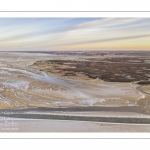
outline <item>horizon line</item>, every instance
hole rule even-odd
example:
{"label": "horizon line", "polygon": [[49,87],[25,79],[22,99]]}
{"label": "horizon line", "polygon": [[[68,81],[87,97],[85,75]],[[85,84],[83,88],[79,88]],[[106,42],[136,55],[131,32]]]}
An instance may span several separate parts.
{"label": "horizon line", "polygon": [[92,52],[99,51],[129,51],[127,52],[135,51],[139,51],[143,52],[146,51],[150,51],[150,50],[7,50],[1,51],[0,49],[0,52],[68,52],[81,51],[94,51]]}

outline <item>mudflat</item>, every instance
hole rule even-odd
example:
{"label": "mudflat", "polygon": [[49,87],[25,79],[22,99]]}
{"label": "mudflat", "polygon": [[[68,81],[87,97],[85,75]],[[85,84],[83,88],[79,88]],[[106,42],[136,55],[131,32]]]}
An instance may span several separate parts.
{"label": "mudflat", "polygon": [[[150,87],[149,82],[150,74],[149,60],[150,52],[100,52],[96,52],[45,52],[41,53],[17,52],[0,52],[0,116],[5,117],[21,118],[25,117],[30,118],[28,115],[24,116],[23,115],[31,111],[33,115],[35,110],[39,116],[41,112],[40,108],[46,114],[57,110],[57,116],[69,110],[66,115],[70,117],[73,112],[78,116],[87,117],[88,113],[95,112],[91,117],[96,117],[98,112],[103,112],[103,114],[110,112],[114,112],[112,117],[117,117],[117,112],[127,113],[130,119],[130,114],[135,113],[134,118],[138,118],[138,116],[144,115],[149,116],[150,110],[150,103],[149,99],[150,93]],[[16,110],[19,115],[19,117],[15,115]],[[107,122],[112,121],[107,117]],[[81,110],[84,114],[78,114]],[[124,118],[124,115],[118,116]],[[106,117],[105,115],[101,116],[98,117]],[[23,112],[24,109],[28,110]]]}

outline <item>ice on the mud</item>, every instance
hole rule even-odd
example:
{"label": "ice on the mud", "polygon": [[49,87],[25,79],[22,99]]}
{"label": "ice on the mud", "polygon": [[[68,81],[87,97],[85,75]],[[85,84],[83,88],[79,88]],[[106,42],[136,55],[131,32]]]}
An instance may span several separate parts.
{"label": "ice on the mud", "polygon": [[29,85],[29,82],[25,81],[8,81],[10,82],[7,81],[2,83],[5,87],[10,87],[18,89],[26,89],[24,90],[28,89]]}
{"label": "ice on the mud", "polygon": [[86,100],[81,100],[80,103],[82,105],[86,105],[91,106],[98,102],[100,102],[101,103],[106,101],[106,99],[102,98],[101,99],[95,98],[96,99]]}

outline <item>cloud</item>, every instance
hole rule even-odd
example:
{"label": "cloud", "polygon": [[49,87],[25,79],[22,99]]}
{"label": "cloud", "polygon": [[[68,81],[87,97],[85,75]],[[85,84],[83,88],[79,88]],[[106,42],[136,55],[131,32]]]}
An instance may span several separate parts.
{"label": "cloud", "polygon": [[102,28],[114,26],[128,25],[133,23],[142,21],[144,19],[134,18],[103,18],[101,19],[89,22],[84,22],[86,23],[79,24],[69,29],[70,30],[86,29],[96,28],[100,27],[98,28]]}
{"label": "cloud", "polygon": [[[91,43],[95,44],[96,43],[104,43],[102,42],[108,43],[113,42],[122,41],[122,49],[124,49],[125,42],[123,43],[124,40],[129,41],[133,39],[147,38],[149,41],[150,33],[150,19],[146,18],[107,18],[91,19],[79,18],[81,19],[73,18],[42,18],[44,19],[39,18],[33,19],[35,18],[29,19],[12,19],[0,19],[0,49],[4,48],[7,49],[19,49],[19,47],[22,49],[27,48],[28,50],[33,49],[44,48],[48,46],[49,50],[54,49],[59,46],[60,48],[66,46],[79,45],[83,44],[85,45]],[[112,46],[113,49],[113,43]],[[111,47],[111,45],[108,46]],[[80,49],[80,47],[77,48]]]}

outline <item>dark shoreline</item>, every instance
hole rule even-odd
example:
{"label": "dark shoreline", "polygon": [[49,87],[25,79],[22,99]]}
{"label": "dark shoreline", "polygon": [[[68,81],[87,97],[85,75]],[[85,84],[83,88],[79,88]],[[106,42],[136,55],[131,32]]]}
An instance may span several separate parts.
{"label": "dark shoreline", "polygon": [[28,114],[4,114],[3,117],[19,118],[26,119],[42,119],[59,120],[68,120],[72,121],[70,120],[79,121],[83,121],[100,122],[117,123],[122,123],[139,124],[150,124],[150,118],[126,118],[110,117],[92,117],[86,116],[88,117],[82,116],[71,116],[55,115],[50,115]]}
{"label": "dark shoreline", "polygon": [[34,107],[22,108],[18,108],[4,109],[0,109],[0,113],[5,111],[6,112],[21,112],[36,111],[42,111],[40,112],[49,111],[73,111],[71,112],[76,111],[107,111],[122,112],[132,112],[143,113],[140,109],[140,107],[138,106],[129,106],[113,107],[104,107],[100,106],[102,107],[90,106],[92,107]]}
{"label": "dark shoreline", "polygon": [[139,108],[139,106],[125,106],[123,107],[81,107],[63,108],[45,108],[41,107],[35,108],[22,108],[15,109],[17,108],[11,109],[1,109],[0,112],[0,117],[6,117],[28,119],[39,119],[58,120],[68,120],[73,121],[71,120],[78,121],[83,121],[100,122],[117,123],[121,123],[140,124],[150,124],[150,118],[146,118],[120,117],[98,117],[82,116],[78,116],[60,115],[42,114],[25,114],[25,112],[33,111],[42,112],[61,111],[68,112],[72,112],[83,111],[81,112],[88,111],[104,111],[109,112],[107,111],[122,112],[131,112],[142,113]]}

